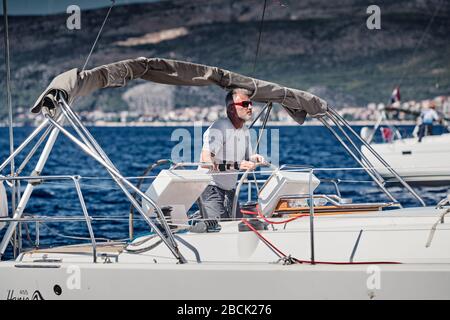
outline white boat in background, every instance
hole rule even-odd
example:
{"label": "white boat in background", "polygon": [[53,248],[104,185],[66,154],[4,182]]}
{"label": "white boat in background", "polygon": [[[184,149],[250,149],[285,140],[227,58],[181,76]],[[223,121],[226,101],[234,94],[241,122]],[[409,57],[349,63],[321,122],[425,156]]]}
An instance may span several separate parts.
{"label": "white boat in background", "polygon": [[[395,140],[389,143],[375,143],[371,144],[372,148],[379,154],[401,175],[404,180],[414,185],[450,185],[450,133],[439,135],[427,136],[419,143],[417,138],[406,138]],[[382,165],[369,151],[364,145],[362,151],[369,159],[383,177],[389,182],[396,182],[396,178],[386,169]]]}
{"label": "white boat in background", "polygon": [[[386,110],[380,110],[380,114],[379,119],[373,129],[366,128],[362,128],[361,135],[371,146],[404,180],[413,185],[431,186],[450,185],[450,133],[445,133],[438,135],[431,135],[425,136],[420,143],[417,137],[404,138],[398,130],[387,122]],[[396,177],[388,170],[383,165],[370,151],[367,147],[363,145],[362,152],[387,183],[398,183]],[[389,130],[390,139],[382,143],[376,143],[372,141],[378,129],[383,130]],[[418,116],[421,112],[406,110],[399,108],[390,107],[388,111],[402,112],[411,113]],[[448,123],[443,115],[445,126],[448,127]]]}
{"label": "white boat in background", "polygon": [[[55,78],[33,108],[33,112],[42,114],[46,120],[0,165],[0,173],[34,139],[43,132],[19,169],[23,168],[45,141],[39,160],[29,175],[0,176],[0,181],[6,181],[13,186],[15,181],[27,182],[15,211],[0,220],[8,226],[0,244],[0,252],[2,259],[11,243],[16,254],[13,260],[0,261],[0,299],[327,299],[450,299],[450,223],[446,215],[450,212],[449,199],[442,200],[436,207],[427,207],[419,195],[366,143],[371,153],[422,206],[414,208],[403,208],[373,169],[364,165],[367,160],[357,147],[357,141],[364,142],[342,117],[321,99],[306,92],[251,78],[214,67],[163,59],[138,58],[119,62],[82,72],[71,70]],[[170,164],[170,169],[161,171],[145,193],[120,173],[71,107],[75,98],[103,88],[122,86],[136,78],[176,85],[218,85],[224,88],[242,87],[254,92],[252,99],[266,103],[262,135],[273,103],[280,103],[300,124],[308,114],[318,117],[387,197],[389,201],[378,203],[355,203],[343,197],[336,183],[336,194],[319,194],[315,191],[319,185],[331,181],[320,178],[321,170],[312,168],[271,167],[271,173],[257,193],[256,202],[242,211],[246,216],[220,222],[221,229],[203,233],[194,232],[193,224],[205,219],[189,215],[190,207],[207,185],[213,173],[187,167],[200,165],[159,161],[156,165]],[[96,239],[93,223],[114,220],[90,215],[83,196],[80,176],[41,176],[42,171],[58,135],[62,134],[105,169],[148,227],[149,234],[135,238],[133,234],[134,214],[130,216],[128,240]],[[25,209],[37,184],[44,184],[52,180],[67,180],[73,183],[81,210],[80,216],[62,217],[57,214],[26,215]],[[42,248],[40,244],[40,226],[49,223],[70,223],[74,221],[85,221],[89,237],[73,245]],[[34,248],[22,248],[22,241],[14,241],[13,233],[25,224],[35,225]],[[244,183],[255,183],[244,172],[236,190],[236,200]],[[68,124],[73,131],[66,130],[62,123]]]}

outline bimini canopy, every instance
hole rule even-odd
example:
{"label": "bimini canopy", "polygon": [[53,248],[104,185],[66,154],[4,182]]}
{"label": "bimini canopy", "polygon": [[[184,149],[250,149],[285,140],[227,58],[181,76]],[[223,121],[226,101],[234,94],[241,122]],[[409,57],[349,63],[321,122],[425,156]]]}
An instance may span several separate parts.
{"label": "bimini canopy", "polygon": [[156,58],[141,58],[126,60],[98,67],[94,69],[81,72],[77,69],[73,69],[57,76],[36,102],[31,111],[38,114],[43,106],[51,108],[56,107],[56,92],[60,89],[65,95],[69,102],[73,102],[77,97],[85,96],[101,88],[120,87],[126,86],[129,81],[136,79],[142,79],[164,84],[195,86],[217,85],[225,89],[243,88],[253,92],[251,99],[257,102],[272,102],[281,104],[288,112],[294,120],[301,124],[305,121],[306,115],[321,116],[327,111],[327,103],[315,95],[299,90],[285,87],[277,84],[256,79],[215,67],[180,61]]}

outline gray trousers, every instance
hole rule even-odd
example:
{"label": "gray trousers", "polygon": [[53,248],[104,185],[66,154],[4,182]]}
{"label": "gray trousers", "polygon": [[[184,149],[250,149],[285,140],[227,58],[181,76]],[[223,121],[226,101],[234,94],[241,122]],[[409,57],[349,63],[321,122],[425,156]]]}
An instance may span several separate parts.
{"label": "gray trousers", "polygon": [[[232,218],[232,211],[233,201],[235,193],[235,189],[231,190],[225,190],[213,185],[208,185],[207,187],[200,197],[200,201],[199,205],[202,218],[207,219],[213,219],[217,220],[224,219],[228,219]],[[236,217],[243,217],[240,211],[239,202],[237,204],[237,212]]]}

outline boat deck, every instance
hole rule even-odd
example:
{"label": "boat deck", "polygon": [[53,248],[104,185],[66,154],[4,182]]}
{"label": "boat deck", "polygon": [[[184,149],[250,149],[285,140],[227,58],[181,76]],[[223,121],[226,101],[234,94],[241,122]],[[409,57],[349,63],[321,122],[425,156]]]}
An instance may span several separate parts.
{"label": "boat deck", "polygon": [[[82,245],[64,246],[51,248],[39,249],[32,250],[27,252],[29,254],[47,254],[80,254],[84,253],[88,254],[92,254],[92,244],[86,244]],[[97,245],[97,254],[119,254],[123,252],[126,244],[120,243],[103,244]]]}

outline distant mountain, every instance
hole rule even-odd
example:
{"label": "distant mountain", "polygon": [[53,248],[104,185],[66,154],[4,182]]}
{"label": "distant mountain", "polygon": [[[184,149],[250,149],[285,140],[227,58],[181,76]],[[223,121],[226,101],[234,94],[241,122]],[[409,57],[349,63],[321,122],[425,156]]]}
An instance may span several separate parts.
{"label": "distant mountain", "polygon": [[[93,67],[123,59],[141,56],[179,59],[217,66],[305,90],[310,90],[339,107],[346,105],[364,105],[372,101],[387,101],[394,86],[401,83],[402,96],[406,99],[422,99],[442,94],[449,94],[450,88],[450,2],[441,0],[416,0],[376,1],[381,10],[381,30],[369,30],[366,26],[368,1],[356,0],[329,1],[325,0],[268,0],[256,71],[253,67],[263,5],[263,0],[176,0],[114,7],[88,67]],[[10,17],[10,26],[14,108],[28,108],[54,76],[69,69],[82,66],[104,18],[107,8],[82,12],[82,30],[68,30],[66,26],[67,15]],[[77,102],[77,108],[85,110],[102,109],[106,111],[131,110],[157,111],[159,107],[208,106],[222,103],[224,94],[216,88],[166,88],[136,82],[126,88],[104,90]],[[4,97],[1,98],[0,118],[5,116]],[[4,77],[0,77],[0,84],[4,89]],[[4,63],[0,69],[4,76]],[[2,40],[0,48],[4,50]]]}

